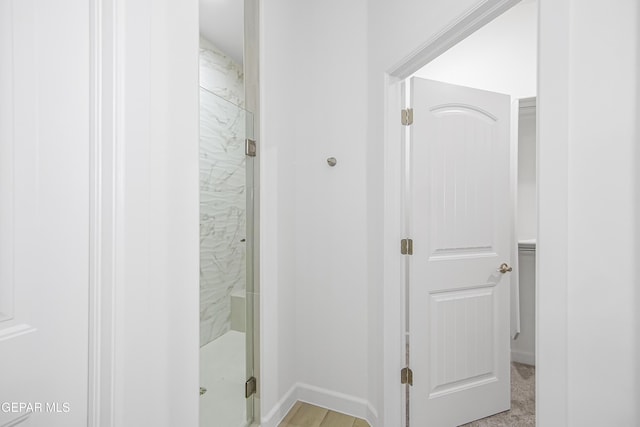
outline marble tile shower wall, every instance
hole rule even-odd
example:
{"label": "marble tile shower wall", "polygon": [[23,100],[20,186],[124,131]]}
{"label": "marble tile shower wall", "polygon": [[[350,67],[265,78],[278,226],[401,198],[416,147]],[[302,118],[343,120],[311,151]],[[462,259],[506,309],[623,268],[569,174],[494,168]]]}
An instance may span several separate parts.
{"label": "marble tile shower wall", "polygon": [[231,305],[230,296],[233,292],[245,291],[245,222],[246,216],[244,135],[245,131],[244,90],[242,65],[236,63],[202,37],[200,43],[200,281],[200,345],[203,346],[230,330]]}

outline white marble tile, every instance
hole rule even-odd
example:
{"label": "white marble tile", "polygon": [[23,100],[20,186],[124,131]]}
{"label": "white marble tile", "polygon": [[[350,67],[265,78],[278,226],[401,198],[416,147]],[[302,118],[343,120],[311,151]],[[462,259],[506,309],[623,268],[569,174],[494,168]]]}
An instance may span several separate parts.
{"label": "white marble tile", "polygon": [[239,106],[244,107],[244,79],[242,66],[234,61],[207,40],[201,37],[200,40],[200,86],[229,101]]}
{"label": "white marble tile", "polygon": [[200,331],[200,346],[204,345],[229,331],[231,319],[231,292],[245,290],[246,230],[246,198],[245,185],[246,179],[244,146],[246,123],[246,114],[242,107],[244,99],[242,68],[205,40],[201,38],[200,61],[201,88],[200,93]]}

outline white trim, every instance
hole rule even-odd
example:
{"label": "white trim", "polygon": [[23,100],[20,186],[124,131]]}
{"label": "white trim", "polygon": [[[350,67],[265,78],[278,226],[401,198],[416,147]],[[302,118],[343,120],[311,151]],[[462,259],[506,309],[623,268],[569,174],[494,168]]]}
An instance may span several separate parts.
{"label": "white trim", "polygon": [[389,74],[396,78],[403,79],[407,78],[446,51],[520,2],[522,0],[482,0],[431,38],[398,64],[390,69]]}
{"label": "white trim", "polygon": [[403,388],[399,380],[399,373],[404,365],[404,316],[403,309],[404,287],[398,284],[404,283],[402,259],[398,249],[400,240],[403,236],[402,202],[401,179],[402,167],[401,126],[399,118],[399,107],[403,98],[401,81],[386,74],[385,79],[387,90],[385,94],[386,108],[384,158],[384,251],[383,324],[383,403],[384,411],[384,419],[380,421],[382,425],[390,426],[399,425],[403,417]]}
{"label": "white trim", "polygon": [[302,383],[296,383],[284,396],[269,412],[262,420],[261,427],[277,427],[297,401],[305,402],[317,406],[325,408],[348,415],[366,420],[373,427],[378,427],[378,415],[376,410],[367,400],[346,394]]}
{"label": "white trim", "polygon": [[261,427],[277,427],[282,420],[293,406],[297,400],[297,384],[288,389],[289,390],[267,414],[261,419]]}
{"label": "white trim", "polygon": [[511,332],[511,339],[515,339],[520,334],[521,330],[520,296],[519,271],[518,224],[518,178],[519,134],[519,119],[522,108],[521,100],[517,99],[512,99],[511,112],[510,155],[510,190],[512,206],[511,207],[511,238],[512,236],[510,255],[511,259],[511,263],[514,273],[509,275],[511,292]]}
{"label": "white trim", "polygon": [[398,64],[392,67],[386,77],[386,88],[385,92],[386,112],[384,181],[385,179],[385,209],[384,228],[385,232],[384,315],[384,414],[383,425],[399,425],[404,418],[402,414],[402,389],[399,383],[399,368],[402,364],[402,320],[405,314],[402,298],[402,286],[397,286],[402,270],[399,259],[398,240],[402,231],[401,224],[401,216],[395,206],[400,206],[402,193],[400,177],[401,170],[401,129],[398,119],[401,99],[398,82],[409,77],[422,67],[465,38],[520,2],[520,0],[482,0],[420,46]]}
{"label": "white trim", "polygon": [[18,337],[24,335],[32,333],[37,331],[37,329],[27,324],[18,324],[13,326],[5,328],[0,331],[0,342]]}
{"label": "white trim", "polygon": [[[198,91],[197,75],[198,1],[163,0],[136,2],[121,0],[102,0],[100,54],[102,58],[100,85],[100,165],[93,168],[99,191],[93,216],[92,263],[92,302],[91,391],[90,422],[101,427],[147,424],[162,427],[197,425],[198,413]],[[149,411],[153,405],[164,410]]]}
{"label": "white trim", "polygon": [[538,79],[536,135],[537,234],[536,273],[535,352],[536,368],[536,421],[538,426],[555,425],[569,425],[568,370],[568,266],[569,172],[570,110],[570,61],[572,52],[570,36],[572,5],[570,0],[539,0],[538,39]]}
{"label": "white trim", "polygon": [[[90,31],[91,37],[91,114],[90,215],[89,333],[88,418],[88,427],[110,427],[114,425],[115,327],[114,299],[115,287],[115,253],[117,245],[115,231],[116,209],[116,178],[118,174],[116,156],[116,146],[118,132],[116,111],[122,111],[123,103],[117,104],[116,88],[117,64],[116,39],[117,29],[116,0],[92,0],[90,5],[91,11]],[[122,48],[118,53],[122,57]]]}
{"label": "white trim", "polygon": [[372,427],[378,425],[373,421],[377,421],[377,412],[367,400],[342,393],[302,383],[296,384],[297,390],[298,400],[346,414],[355,417],[367,420]]}

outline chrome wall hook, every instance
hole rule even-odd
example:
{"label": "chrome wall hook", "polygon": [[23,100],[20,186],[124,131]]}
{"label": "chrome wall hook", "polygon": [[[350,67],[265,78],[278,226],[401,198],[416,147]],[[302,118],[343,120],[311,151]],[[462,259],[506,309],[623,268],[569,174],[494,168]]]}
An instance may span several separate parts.
{"label": "chrome wall hook", "polygon": [[327,162],[330,167],[334,167],[337,163],[337,159],[334,157],[329,157],[328,159],[327,157]]}

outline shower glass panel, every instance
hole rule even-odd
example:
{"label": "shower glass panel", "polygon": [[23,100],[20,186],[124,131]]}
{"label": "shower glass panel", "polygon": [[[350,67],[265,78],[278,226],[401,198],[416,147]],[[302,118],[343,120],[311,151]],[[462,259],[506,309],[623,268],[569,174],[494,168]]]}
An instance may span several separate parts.
{"label": "shower glass panel", "polygon": [[245,155],[245,139],[253,137],[253,114],[201,87],[200,92],[200,387],[200,427],[245,427],[252,421],[253,396],[245,399],[245,382],[253,376],[253,315],[252,262],[252,249],[253,191],[252,187],[253,161]]}

